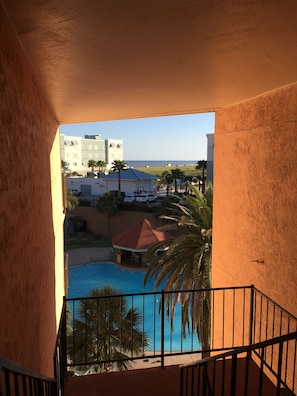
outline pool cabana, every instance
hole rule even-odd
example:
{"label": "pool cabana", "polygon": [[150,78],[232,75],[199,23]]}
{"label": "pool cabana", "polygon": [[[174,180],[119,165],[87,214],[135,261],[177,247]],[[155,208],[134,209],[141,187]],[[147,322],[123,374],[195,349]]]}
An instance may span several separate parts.
{"label": "pool cabana", "polygon": [[142,259],[145,252],[152,246],[156,243],[165,240],[166,236],[164,232],[158,231],[154,229],[151,223],[148,219],[143,219],[143,220],[130,228],[117,235],[112,238],[113,247],[116,253],[116,257],[117,263],[121,263],[123,255],[125,256],[127,252],[130,254],[130,260],[143,265],[145,265]]}

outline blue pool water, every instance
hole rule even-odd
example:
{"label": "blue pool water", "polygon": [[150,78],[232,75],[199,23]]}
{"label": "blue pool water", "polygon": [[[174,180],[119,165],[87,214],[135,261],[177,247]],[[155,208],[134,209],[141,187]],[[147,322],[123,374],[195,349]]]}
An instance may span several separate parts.
{"label": "blue pool water", "polygon": [[[68,273],[69,282],[68,297],[71,298],[84,297],[88,295],[92,288],[96,287],[101,288],[108,285],[120,292],[121,294],[148,293],[154,291],[154,280],[150,281],[144,288],[144,282],[145,270],[128,270],[120,267],[113,263],[99,263],[70,267]],[[143,312],[143,328],[150,340],[150,344],[148,350],[160,350],[160,337],[161,321],[159,313],[159,308],[160,294],[149,294],[144,297],[133,297],[133,306],[136,306],[139,312]],[[187,334],[186,338],[181,337],[181,319],[180,308],[178,305],[174,317],[174,331],[171,335],[169,320],[165,320],[165,351],[185,351],[193,348],[198,349],[199,345],[197,338],[197,334]],[[161,284],[160,290],[163,288]]]}
{"label": "blue pool water", "polygon": [[69,268],[69,285],[68,294],[69,298],[81,297],[85,297],[90,291],[94,287],[102,288],[103,286],[108,285],[116,289],[124,294],[135,293],[149,292],[153,291],[153,280],[144,288],[143,282],[145,274],[145,270],[128,270],[118,266],[113,263],[99,263],[97,264],[91,264],[72,267]]}

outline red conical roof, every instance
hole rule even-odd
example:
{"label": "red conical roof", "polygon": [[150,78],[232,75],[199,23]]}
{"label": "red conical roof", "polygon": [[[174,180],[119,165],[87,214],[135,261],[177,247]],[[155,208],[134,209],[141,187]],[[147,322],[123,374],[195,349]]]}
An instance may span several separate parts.
{"label": "red conical roof", "polygon": [[112,238],[112,243],[115,248],[126,250],[137,251],[146,251],[150,247],[156,243],[162,241],[166,239],[165,233],[153,229],[152,225],[149,220],[143,219],[141,222],[128,229]]}

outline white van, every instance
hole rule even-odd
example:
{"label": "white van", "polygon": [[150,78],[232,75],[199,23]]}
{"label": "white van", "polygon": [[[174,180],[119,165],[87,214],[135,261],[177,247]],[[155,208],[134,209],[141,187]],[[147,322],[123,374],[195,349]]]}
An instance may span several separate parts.
{"label": "white van", "polygon": [[135,198],[134,194],[129,193],[127,194],[126,194],[124,198],[124,202],[128,203],[135,202]]}
{"label": "white van", "polygon": [[157,199],[157,195],[153,193],[141,193],[136,196],[136,202],[140,202],[144,203],[155,202]]}

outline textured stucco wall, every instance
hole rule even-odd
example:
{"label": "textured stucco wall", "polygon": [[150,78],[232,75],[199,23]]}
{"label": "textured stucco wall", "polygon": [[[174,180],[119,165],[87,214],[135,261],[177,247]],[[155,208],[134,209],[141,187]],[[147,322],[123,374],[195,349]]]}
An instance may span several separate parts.
{"label": "textured stucco wall", "polygon": [[[155,218],[153,213],[146,212],[128,211],[118,211],[117,214],[110,217],[110,225],[112,236],[122,232],[140,222],[145,218],[149,220],[155,228],[161,225],[161,221]],[[80,216],[81,220],[87,221],[87,228],[91,231],[96,234],[103,235],[109,235],[109,231],[106,214],[99,213],[96,209],[91,207],[77,206],[74,210],[69,213]]]}
{"label": "textured stucco wall", "polygon": [[56,337],[57,321],[61,309],[63,290],[63,211],[61,193],[62,189],[61,180],[58,126],[33,76],[14,34],[4,16],[4,12],[0,9],[0,109],[1,129],[0,133],[1,145],[0,168],[0,302],[0,356],[47,375],[53,375],[53,356]]}
{"label": "textured stucco wall", "polygon": [[[296,256],[297,236],[297,181],[296,160],[297,138],[297,85],[293,85],[255,99],[218,111],[216,115],[214,181],[214,220],[213,247],[213,286],[246,285],[253,284],[293,314],[297,315],[296,294],[297,290],[297,260]],[[253,260],[265,261],[261,265]]]}

